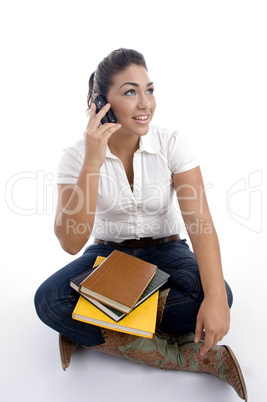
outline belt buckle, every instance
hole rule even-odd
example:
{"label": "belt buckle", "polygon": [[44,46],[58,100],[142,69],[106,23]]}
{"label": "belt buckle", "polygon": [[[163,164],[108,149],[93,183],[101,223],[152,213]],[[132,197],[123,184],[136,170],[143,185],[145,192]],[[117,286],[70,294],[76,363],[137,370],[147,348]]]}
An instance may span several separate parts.
{"label": "belt buckle", "polygon": [[143,248],[147,246],[147,242],[146,240],[138,239],[140,240],[134,239],[130,240],[129,239],[129,244],[128,242],[127,247],[134,248]]}
{"label": "belt buckle", "polygon": [[133,248],[138,247],[137,243],[140,241],[136,240],[132,239],[134,240],[129,240],[128,244],[127,242],[127,247]]}

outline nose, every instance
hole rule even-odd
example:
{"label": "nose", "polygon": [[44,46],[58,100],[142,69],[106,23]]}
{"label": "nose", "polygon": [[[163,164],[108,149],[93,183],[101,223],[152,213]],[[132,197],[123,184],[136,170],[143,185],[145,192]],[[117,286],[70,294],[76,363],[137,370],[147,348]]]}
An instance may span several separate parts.
{"label": "nose", "polygon": [[141,109],[149,108],[151,105],[149,101],[149,100],[146,95],[141,95],[139,98],[138,107]]}

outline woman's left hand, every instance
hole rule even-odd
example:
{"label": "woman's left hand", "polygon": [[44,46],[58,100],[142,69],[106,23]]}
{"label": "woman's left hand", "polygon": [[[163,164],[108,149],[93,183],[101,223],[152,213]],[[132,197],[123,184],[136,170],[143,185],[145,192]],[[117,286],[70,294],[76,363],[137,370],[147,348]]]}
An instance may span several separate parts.
{"label": "woman's left hand", "polygon": [[200,355],[204,355],[224,337],[228,333],[230,326],[230,311],[226,298],[219,298],[206,296],[203,301],[201,305],[198,313],[195,334],[195,342],[198,343],[203,335],[203,330],[205,330],[205,339],[203,344],[200,349]]}

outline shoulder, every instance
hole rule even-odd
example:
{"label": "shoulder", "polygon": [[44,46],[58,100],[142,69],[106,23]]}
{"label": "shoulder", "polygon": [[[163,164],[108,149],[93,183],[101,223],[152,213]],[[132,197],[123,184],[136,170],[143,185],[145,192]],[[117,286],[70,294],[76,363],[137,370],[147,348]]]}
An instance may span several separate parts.
{"label": "shoulder", "polygon": [[63,149],[63,155],[67,158],[69,157],[74,158],[81,163],[83,162],[84,156],[84,140],[82,139],[79,140],[74,143],[74,144]]}
{"label": "shoulder", "polygon": [[181,136],[181,132],[180,134],[179,130],[172,130],[174,129],[159,126],[151,125],[150,128],[151,135],[157,138],[162,141],[167,141],[171,138],[173,137],[177,137]]}
{"label": "shoulder", "polygon": [[184,135],[179,131],[155,126],[151,126],[151,135],[157,143],[159,148],[164,154],[167,159],[169,169],[174,173],[179,173],[184,171],[189,170],[199,165],[195,152],[190,143]]}
{"label": "shoulder", "polygon": [[79,140],[71,146],[64,148],[61,157],[59,161],[57,172],[57,183],[62,184],[66,183],[68,184],[72,183],[75,184],[82,166],[84,158],[84,140]]}
{"label": "shoulder", "polygon": [[174,146],[177,146],[179,142],[181,143],[183,139],[183,137],[182,133],[178,130],[172,130],[174,129],[158,126],[156,126],[152,125],[154,126],[150,126],[150,134],[154,141],[159,144],[159,147],[164,150],[167,151],[171,150]]}

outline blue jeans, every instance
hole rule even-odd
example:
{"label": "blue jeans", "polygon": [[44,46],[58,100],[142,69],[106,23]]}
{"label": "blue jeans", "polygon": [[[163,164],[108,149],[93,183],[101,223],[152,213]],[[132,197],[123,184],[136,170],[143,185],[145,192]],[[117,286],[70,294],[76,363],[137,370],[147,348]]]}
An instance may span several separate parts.
{"label": "blue jeans", "polygon": [[[83,255],[49,277],[38,289],[35,296],[35,305],[38,316],[47,325],[68,338],[84,346],[94,346],[104,342],[101,332],[99,327],[88,324],[72,319],[72,313],[79,296],[69,285],[71,279],[93,266],[97,256],[102,256],[106,257],[115,249],[131,254],[139,258],[156,265],[162,270],[171,275],[167,286],[171,288],[167,298],[160,328],[163,332],[175,335],[179,335],[195,331],[196,320],[200,305],[204,297],[197,263],[194,255],[188,246],[185,240],[179,240],[164,245],[141,248],[129,248],[105,245],[92,245],[87,247]],[[229,305],[231,308],[233,297],[229,285],[225,282]]]}

